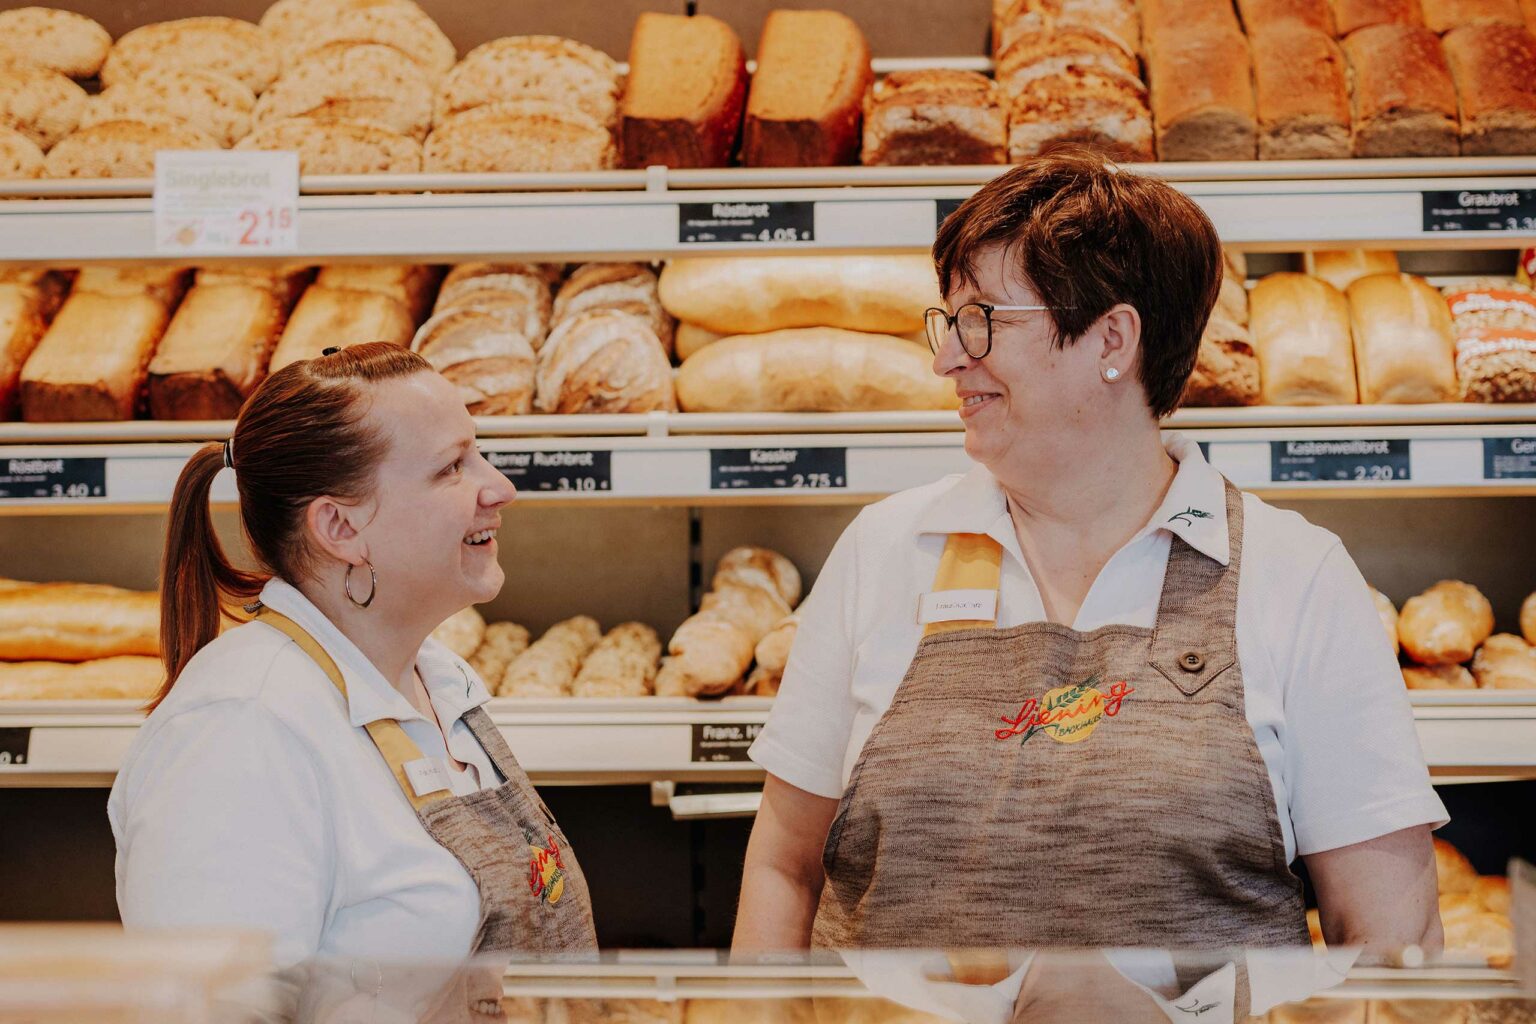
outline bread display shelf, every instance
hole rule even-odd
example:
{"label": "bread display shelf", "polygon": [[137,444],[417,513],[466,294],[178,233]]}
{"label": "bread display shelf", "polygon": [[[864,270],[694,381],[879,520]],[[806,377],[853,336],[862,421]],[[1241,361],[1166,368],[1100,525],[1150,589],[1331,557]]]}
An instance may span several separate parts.
{"label": "bread display shelf", "polygon": [[[533,779],[542,784],[588,784],[653,781],[760,782],[762,774],[744,755],[751,737],[766,720],[773,703],[768,698],[730,697],[715,701],[649,697],[636,699],[493,700],[487,707]],[[110,783],[143,718],[130,701],[74,701],[70,702],[8,702],[0,707],[0,787],[102,786]],[[1439,782],[1536,778],[1536,691],[1479,693],[1409,693],[1426,758]],[[25,748],[25,764],[4,755]]]}

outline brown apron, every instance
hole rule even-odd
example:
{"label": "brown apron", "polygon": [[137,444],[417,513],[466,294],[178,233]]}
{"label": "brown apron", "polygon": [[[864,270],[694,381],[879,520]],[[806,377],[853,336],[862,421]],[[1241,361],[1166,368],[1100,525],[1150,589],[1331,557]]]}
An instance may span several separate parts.
{"label": "brown apron", "polygon": [[[587,884],[568,841],[484,709],[476,706],[463,717],[506,783],[461,797],[444,788],[418,796],[407,767],[424,756],[397,721],[382,718],[365,727],[429,835],[458,859],[480,890],[480,918],[471,953],[508,952],[547,954],[595,951],[597,945]],[[337,666],[317,641],[292,619],[262,607],[258,620],[286,634],[319,665],[347,702],[346,684]]]}
{"label": "brown apron", "polygon": [[1001,547],[988,536],[962,533],[949,537],[934,587],[983,612],[964,621],[930,622],[903,681],[861,750],[822,854],[826,878],[815,921],[813,944],[834,947],[1258,947],[1308,944],[1300,880],[1289,869],[1270,779],[1245,714],[1235,629],[1243,528],[1242,495],[1226,484],[1231,558],[1225,567],[1173,537],[1155,628],[1110,625],[1085,633],[1049,621],[995,629]]}

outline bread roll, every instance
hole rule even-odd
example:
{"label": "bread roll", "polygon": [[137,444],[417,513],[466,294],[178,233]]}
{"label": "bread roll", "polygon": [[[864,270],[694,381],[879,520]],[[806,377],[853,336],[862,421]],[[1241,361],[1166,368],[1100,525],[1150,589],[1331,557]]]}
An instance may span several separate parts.
{"label": "bread roll", "polygon": [[0,124],[20,132],[42,150],[49,150],[76,129],[89,101],[87,93],[77,84],[58,72],[27,62],[0,62]]}
{"label": "bread roll", "polygon": [[603,52],[570,39],[546,35],[529,35],[500,38],[484,43],[468,53],[440,82],[435,103],[435,117],[440,121],[474,107],[507,100],[534,100],[571,105],[607,127],[616,123],[623,78],[618,64]]}
{"label": "bread roll", "polygon": [[629,72],[620,107],[620,146],[622,166],[638,169],[657,164],[678,168],[728,166],[741,126],[748,81],[744,51],[736,34],[724,21],[705,15],[690,17],[646,11],[639,15],[632,34],[628,62]]}
{"label": "bread roll", "polygon": [[1341,292],[1345,291],[1356,279],[1373,274],[1397,273],[1399,269],[1396,253],[1389,250],[1346,249],[1309,251],[1303,253],[1303,268],[1305,273],[1320,278]]}
{"label": "bread roll", "polygon": [[77,663],[45,661],[0,662],[0,700],[131,700],[142,702],[153,698],[165,681],[164,667],[158,657],[134,656],[115,656]]}
{"label": "bread roll", "polygon": [[411,342],[415,327],[405,306],[398,300],[385,294],[325,287],[318,282],[304,293],[295,307],[274,351],[269,370],[273,373],[296,361],[319,357],[325,348],[384,341],[404,347]]}
{"label": "bread roll", "polygon": [[1384,630],[1395,654],[1402,650],[1398,634],[1398,612],[1392,601],[1384,594],[1372,587],[1370,591],[1382,623]]}
{"label": "bread roll", "polygon": [[1458,664],[1427,666],[1408,665],[1401,668],[1406,689],[1415,690],[1474,689],[1479,685],[1470,671],[1465,666]]}
{"label": "bread roll", "polygon": [[471,605],[452,615],[434,630],[431,636],[459,657],[467,660],[477,651],[485,638],[487,624],[477,609]]}
{"label": "bread roll", "polygon": [[350,45],[342,42],[319,49],[285,71],[255,105],[254,120],[257,125],[293,118],[371,120],[419,141],[425,138],[433,122],[433,87],[419,66],[399,50],[379,44]]}
{"label": "bread roll", "polygon": [[[1500,24],[1467,24],[1448,33],[1442,41],[1456,87],[1460,110],[1460,148],[1463,155],[1516,155],[1536,153],[1536,36],[1517,21]],[[1513,0],[1505,0],[1508,9],[1497,16],[1519,18]],[[1426,17],[1431,9],[1431,0],[1426,0]],[[1463,7],[1468,0],[1462,0],[1454,6]]]}
{"label": "bread roll", "polygon": [[332,12],[330,16],[313,21],[285,55],[291,65],[320,49],[335,43],[384,45],[400,51],[413,60],[431,82],[436,83],[452,68],[457,59],[456,48],[432,18],[414,4],[390,3],[365,7],[343,7]]}
{"label": "bread roll", "polygon": [[1477,26],[1501,26],[1524,27],[1524,20],[1518,0],[1421,0],[1425,25],[1432,31],[1444,35],[1458,28]]}
{"label": "bread roll", "polygon": [[1342,40],[1357,29],[1383,24],[1424,25],[1420,3],[1416,0],[1328,0],[1333,13],[1337,38]]}
{"label": "bread roll", "polygon": [[1402,24],[1377,24],[1351,33],[1342,42],[1352,73],[1352,121],[1354,129],[1353,153],[1356,157],[1453,156],[1459,152],[1457,99],[1448,64],[1438,36],[1426,28]]}
{"label": "bread roll", "polygon": [[554,328],[538,356],[536,407],[545,413],[627,413],[677,409],[670,365],[659,339],[646,321],[628,313],[604,309],[595,309],[572,316]]}
{"label": "bread roll", "polygon": [[831,10],[777,10],[770,11],[762,27],[756,64],[747,99],[741,151],[742,165],[757,167],[832,166],[856,162],[860,144],[862,101],[873,79],[869,47],[856,23],[844,13]]}
{"label": "bread roll", "polygon": [[271,357],[289,311],[280,292],[252,284],[198,285],[190,290],[167,329],[149,366],[148,389],[150,415],[157,419],[210,420],[235,418],[244,402],[264,378]]}
{"label": "bread roll", "polygon": [[1490,968],[1506,969],[1513,961],[1514,943],[1513,930],[1509,919],[1500,915],[1484,912],[1454,919],[1444,925],[1445,948],[1448,953],[1473,953],[1485,959]]}
{"label": "bread roll", "polygon": [[1195,367],[1187,381],[1180,405],[1193,407],[1214,406],[1243,406],[1257,404],[1260,396],[1260,368],[1248,330],[1225,319],[1213,316],[1208,322],[1202,335]]}
{"label": "bread roll", "polygon": [[692,697],[724,693],[740,679],[751,663],[756,640],[746,629],[730,620],[701,612],[684,621],[667,643],[668,656],[663,659],[655,682],[657,696],[685,696]]}
{"label": "bread roll", "polygon": [[292,150],[298,153],[300,173],[304,175],[401,174],[420,172],[423,166],[421,145],[412,137],[381,123],[355,120],[329,120],[313,117],[294,117],[265,123],[235,145],[236,150]]}
{"label": "bread roll", "polygon": [[1238,0],[1237,6],[1245,31],[1251,37],[1267,32],[1272,28],[1289,25],[1299,25],[1319,31],[1332,38],[1336,33],[1333,11],[1326,0]]}
{"label": "bread roll", "polygon": [[1252,60],[1247,39],[1235,29],[1197,28],[1173,31],[1164,37],[1152,35],[1147,54],[1147,73],[1159,160],[1253,160],[1257,151],[1257,123],[1252,81]]}
{"label": "bread roll", "polygon": [[518,325],[522,317],[492,308],[471,307],[450,309],[433,315],[417,332],[410,346],[456,386],[470,414],[479,416],[528,414],[532,409],[537,359],[533,346]]}
{"label": "bread roll", "polygon": [[402,263],[374,264],[348,264],[332,264],[321,269],[315,283],[323,288],[377,293],[391,297],[404,305],[413,321],[420,322],[433,306],[433,299],[440,277],[438,268],[430,265]]}
{"label": "bread roll", "polygon": [[579,697],[623,697],[644,696],[653,692],[661,649],[659,637],[651,626],[629,621],[616,627],[604,636],[592,650],[578,673],[573,685],[573,695]]}
{"label": "bread roll", "polygon": [[1038,155],[1057,142],[1072,142],[1088,146],[1116,160],[1148,162],[1154,159],[1152,118],[1145,88],[1138,78],[1114,66],[1065,61],[1055,72],[1033,76],[1024,82],[1016,76],[1011,85],[1008,144],[1010,160],[1017,163]]}
{"label": "bread roll", "polygon": [[24,366],[20,383],[22,418],[32,422],[55,422],[133,419],[142,397],[148,364],[171,316],[166,306],[150,296],[105,296],[76,291],[65,304]]}
{"label": "bread roll", "polygon": [[658,286],[661,303],[676,318],[725,334],[760,333],[788,328],[827,326],[859,331],[898,334],[922,330],[924,309],[943,305],[933,264],[927,255],[862,255],[856,256],[726,257],[672,259],[661,273]]}
{"label": "bread roll", "polygon": [[1521,605],[1519,615],[1519,622],[1522,635],[1528,643],[1536,645],[1536,591],[1525,598]]}
{"label": "bread roll", "polygon": [[799,615],[791,614],[783,618],[760,640],[755,649],[755,660],[758,668],[774,676],[781,677],[787,664],[787,660],[798,628]]}
{"label": "bread roll", "polygon": [[1472,662],[1471,669],[1479,687],[1489,689],[1536,689],[1536,647],[1529,644],[1520,636],[1504,633],[1490,636],[1479,649]]}
{"label": "bread roll", "polygon": [[[1283,21],[1265,24],[1259,31],[1250,33],[1258,127],[1258,152],[1261,160],[1345,159],[1351,155],[1351,129],[1347,72],[1343,53],[1329,31],[1312,24]],[[1328,11],[1323,0],[1316,0],[1316,10]]]}
{"label": "bread roll", "polygon": [[8,59],[28,61],[75,79],[93,78],[97,75],[111,48],[112,40],[106,29],[91,18],[70,11],[34,6],[0,11],[0,60]]}
{"label": "bread roll", "polygon": [[1447,402],[1456,400],[1459,393],[1455,363],[1455,337],[1448,306],[1438,291],[1418,276],[1399,274],[1368,275],[1350,284],[1348,294],[1355,359],[1361,401],[1366,404]]}
{"label": "bread roll", "polygon": [[1501,876],[1480,876],[1474,883],[1473,894],[1487,912],[1509,916],[1511,903],[1511,892],[1508,878]]}
{"label": "bread roll", "polygon": [[571,695],[574,681],[581,664],[602,635],[598,622],[586,616],[577,616],[555,624],[509,665],[496,696],[515,697],[554,697]]}
{"label": "bread roll", "polygon": [[927,69],[892,72],[873,84],[864,97],[861,162],[866,165],[965,165],[1005,163],[1007,159],[1007,118],[1003,93],[997,83],[976,72]]}
{"label": "bread roll", "polygon": [[0,181],[33,179],[43,176],[46,165],[44,152],[33,140],[19,131],[5,125],[0,125]]}
{"label": "bread roll", "polygon": [[218,72],[236,79],[258,94],[266,89],[278,76],[281,55],[276,44],[254,24],[226,17],[194,17],[146,25],[128,32],[116,41],[100,71],[102,85],[109,88],[158,69],[199,70]]}
{"label": "bread roll", "polygon": [[1468,858],[1457,848],[1446,840],[1436,838],[1432,840],[1437,870],[1437,889],[1440,894],[1470,893],[1474,889],[1477,873]]}
{"label": "bread roll", "polygon": [[426,171],[463,173],[572,172],[604,170],[616,166],[617,154],[608,127],[576,107],[536,100],[515,100],[475,107],[438,123],[425,142],[423,162]]}
{"label": "bread roll", "polygon": [[132,591],[104,585],[69,583],[13,583],[0,589],[0,660],[81,661],[123,655],[157,656],[159,652],[159,601],[156,593]]}
{"label": "bread roll", "polygon": [[798,570],[789,559],[775,551],[763,547],[742,546],[731,549],[719,560],[711,585],[713,589],[731,583],[758,586],[775,594],[792,608],[799,603],[802,590],[802,581]]}
{"label": "bread roll", "polygon": [[760,666],[753,668],[748,677],[742,682],[741,691],[744,695],[763,697],[775,697],[782,685],[782,676]]}
{"label": "bread roll", "polygon": [[1460,581],[1442,581],[1405,602],[1400,613],[1398,630],[1404,653],[1422,665],[1440,665],[1462,663],[1471,659],[1478,648],[1493,632],[1494,618],[1491,604],[1475,587]]}
{"label": "bread roll", "polygon": [[1358,396],[1349,321],[1349,306],[1343,295],[1325,282],[1300,274],[1285,272],[1267,275],[1250,291],[1250,330],[1260,365],[1263,401],[1267,404],[1286,405],[1356,404]]}
{"label": "bread roll", "polygon": [[560,288],[553,305],[553,319],[558,322],[583,311],[594,309],[610,309],[633,314],[647,320],[670,358],[674,346],[674,322],[662,306],[658,295],[656,274],[648,267],[639,263],[590,263],[576,269]]}
{"label": "bread roll", "polygon": [[54,311],[46,302],[43,290],[31,285],[0,282],[0,421],[13,419],[17,411],[22,368],[43,337]]}
{"label": "bread roll", "polygon": [[81,126],[86,127],[108,121],[169,118],[183,122],[206,134],[220,146],[230,147],[250,131],[257,98],[250,88],[234,78],[214,72],[180,69],[159,69],[111,87],[92,99],[83,116]]}
{"label": "bread roll", "polygon": [[529,647],[530,635],[526,627],[510,622],[498,622],[487,625],[482,643],[469,658],[469,662],[493,694],[498,692],[507,667]]}

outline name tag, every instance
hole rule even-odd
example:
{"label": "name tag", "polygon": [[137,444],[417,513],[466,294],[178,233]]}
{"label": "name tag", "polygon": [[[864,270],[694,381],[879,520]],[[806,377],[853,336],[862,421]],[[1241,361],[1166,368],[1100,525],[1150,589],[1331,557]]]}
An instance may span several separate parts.
{"label": "name tag", "polygon": [[977,589],[938,591],[920,595],[917,620],[919,624],[954,621],[996,621],[998,592],[994,590]]}
{"label": "name tag", "polygon": [[408,780],[417,796],[424,796],[434,792],[451,789],[450,784],[443,766],[438,759],[428,757],[405,763],[403,767]]}

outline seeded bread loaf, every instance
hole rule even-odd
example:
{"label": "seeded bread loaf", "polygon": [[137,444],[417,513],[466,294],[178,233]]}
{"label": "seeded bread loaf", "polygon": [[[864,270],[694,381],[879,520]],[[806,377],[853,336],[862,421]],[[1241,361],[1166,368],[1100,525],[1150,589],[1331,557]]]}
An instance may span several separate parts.
{"label": "seeded bread loaf", "polygon": [[1089,146],[1118,161],[1147,162],[1154,160],[1152,116],[1148,108],[1146,89],[1138,78],[1110,65],[1064,63],[1057,72],[1032,78],[1014,92],[1009,111],[1009,155],[1012,162],[1023,162],[1042,153],[1049,146],[1066,141]]}
{"label": "seeded bread loaf", "polygon": [[100,71],[101,83],[108,88],[139,77],[152,70],[169,69],[213,71],[233,77],[259,95],[277,78],[280,67],[280,52],[273,40],[256,25],[235,19],[222,17],[194,17],[147,25],[130,31],[116,41]]}
{"label": "seeded bread loaf", "polygon": [[111,36],[99,23],[83,15],[69,11],[35,6],[0,11],[0,58],[11,57],[23,59],[77,79],[95,77],[112,47]]}
{"label": "seeded bread loaf", "polygon": [[438,124],[426,141],[423,160],[427,171],[473,173],[595,171],[614,167],[617,157],[609,129],[573,106],[541,101],[526,100],[495,103],[469,109]]}
{"label": "seeded bread loaf", "polygon": [[298,153],[301,175],[320,175],[392,173],[416,173],[422,169],[422,146],[415,139],[381,123],[350,120],[326,120],[309,117],[297,117],[268,123],[256,129],[234,146],[239,150],[292,150]]}
{"label": "seeded bread loaf", "polygon": [[1396,24],[1379,24],[1353,32],[1342,43],[1351,69],[1352,93],[1353,152],[1356,157],[1438,156],[1455,155],[1460,151],[1456,93],[1440,39],[1427,28]]}
{"label": "seeded bread loaf", "polygon": [[740,129],[747,88],[745,57],[739,38],[725,22],[702,14],[693,18],[644,11],[638,18],[631,38],[628,79],[620,105],[620,148],[622,165],[632,169],[657,164],[680,168],[728,166]]}
{"label": "seeded bread loaf", "polygon": [[1536,35],[1522,26],[1506,24],[1487,24],[1458,28],[1444,35],[1443,45],[1458,96],[1461,152],[1465,155],[1519,155],[1536,153]]}
{"label": "seeded bread loaf", "polygon": [[0,125],[0,180],[32,179],[43,176],[45,170],[45,156],[42,149],[29,137],[10,127]]}
{"label": "seeded bread loaf", "polygon": [[366,7],[350,7],[335,11],[329,17],[315,20],[284,54],[287,64],[297,63],[317,50],[335,43],[358,44],[381,44],[398,50],[417,64],[429,80],[436,83],[455,65],[457,54],[452,43],[433,20],[414,4],[391,3]]}
{"label": "seeded bread loaf", "polygon": [[854,21],[839,12],[827,10],[780,10],[770,12],[763,26],[754,75],[748,93],[742,143],[742,164],[757,167],[832,166],[856,162],[861,137],[860,126],[863,97],[873,78],[868,45]]}
{"label": "seeded bread loaf", "polygon": [[20,132],[45,152],[76,129],[87,107],[88,95],[78,84],[56,71],[23,62],[0,62],[0,125]]}
{"label": "seeded bread loaf", "polygon": [[213,72],[175,69],[158,69],[109,88],[91,100],[82,119],[82,128],[114,120],[171,119],[182,122],[205,133],[223,147],[229,147],[249,133],[257,98],[249,88],[234,78]]}
{"label": "seeded bread loaf", "polygon": [[154,121],[136,120],[105,121],[77,131],[59,143],[46,155],[45,176],[56,178],[152,177],[154,173],[155,152],[166,150],[214,150],[220,148],[217,140],[189,124],[169,119]]}
{"label": "seeded bread loaf", "polygon": [[935,69],[892,72],[873,84],[864,98],[861,162],[867,165],[944,165],[999,164],[1007,161],[1007,118],[1002,91],[994,81],[974,72]]}
{"label": "seeded bread loaf", "polygon": [[511,36],[486,42],[466,55],[439,84],[434,115],[440,121],[474,107],[511,100],[535,100],[573,106],[606,127],[616,124],[623,81],[618,64],[599,50],[563,37],[545,36]]}
{"label": "seeded bread loaf", "polygon": [[1258,150],[1260,159],[1280,160],[1341,159],[1351,156],[1351,130],[1347,71],[1343,52],[1330,34],[1301,21],[1279,21],[1266,24],[1250,35],[1253,58],[1254,89],[1258,124]]}
{"label": "seeded bread loaf", "polygon": [[371,120],[419,140],[424,139],[432,124],[433,88],[417,64],[397,50],[380,44],[340,44],[320,48],[287,69],[255,105],[254,120],[257,125],[295,117],[329,120]]}

